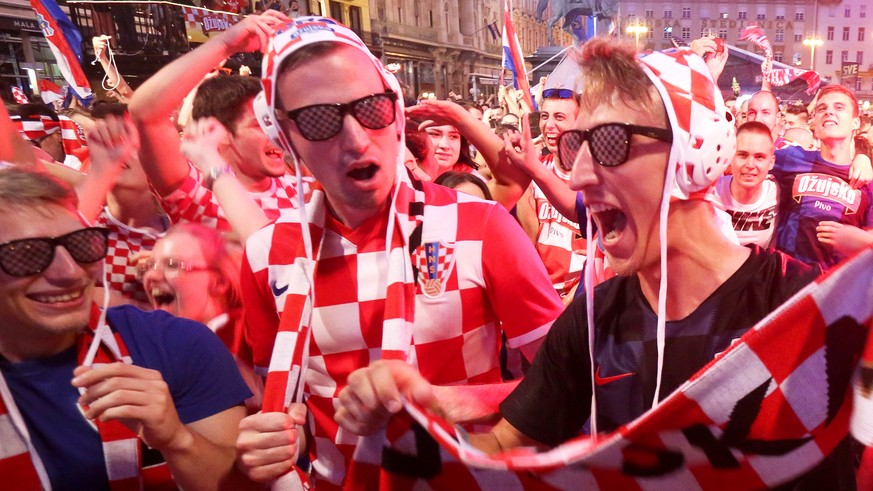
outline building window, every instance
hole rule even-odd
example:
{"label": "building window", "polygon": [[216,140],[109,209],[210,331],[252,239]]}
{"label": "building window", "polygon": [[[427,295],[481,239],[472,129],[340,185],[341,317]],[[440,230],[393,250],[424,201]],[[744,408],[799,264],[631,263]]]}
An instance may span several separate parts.
{"label": "building window", "polygon": [[859,27],[858,30],[858,41],[865,41],[865,36],[866,32],[865,31],[865,27]]}
{"label": "building window", "polygon": [[686,40],[690,40],[691,38],[691,29],[688,27],[683,27],[681,31],[681,39]]}
{"label": "building window", "polygon": [[689,7],[683,7],[682,10],[682,18],[686,19],[691,18],[691,8]]}
{"label": "building window", "polygon": [[778,42],[784,42],[784,29],[776,29],[775,37],[775,41]]}
{"label": "building window", "polygon": [[653,39],[653,35],[654,31],[653,27],[650,25],[649,27],[648,25],[648,30],[646,31],[645,36],[648,39]]}
{"label": "building window", "polygon": [[804,12],[800,11],[796,12],[795,13],[795,21],[804,21]]}
{"label": "building window", "polygon": [[858,91],[862,90],[862,80],[860,77],[856,77],[855,82],[855,90]]}
{"label": "building window", "polygon": [[726,40],[728,35],[728,33],[726,29],[723,29],[718,31],[718,37],[724,40]]}
{"label": "building window", "polygon": [[860,5],[859,17],[862,18],[866,18],[866,5],[862,4],[863,5]]}
{"label": "building window", "polygon": [[843,30],[842,40],[844,41],[848,41],[850,38],[850,27],[844,27]]}
{"label": "building window", "polygon": [[827,29],[827,40],[831,41],[834,40],[834,27],[832,26],[828,26]]}
{"label": "building window", "polygon": [[774,60],[778,62],[782,62],[783,60],[783,53],[780,51],[778,51],[774,53]]}
{"label": "building window", "polygon": [[851,16],[851,8],[850,6],[846,6],[844,10],[844,17],[846,18],[850,18]]}
{"label": "building window", "polygon": [[795,33],[794,36],[794,42],[802,42],[803,36],[803,34],[801,33]]}
{"label": "building window", "polygon": [[833,62],[833,51],[831,50],[827,50],[826,53],[826,64],[832,64]]}
{"label": "building window", "polygon": [[719,14],[719,18],[722,19],[728,19],[728,15],[729,15],[727,11],[721,11]]}
{"label": "building window", "polygon": [[668,40],[670,40],[672,36],[672,27],[667,27],[662,31],[664,32],[663,37],[663,39]]}
{"label": "building window", "polygon": [[841,53],[841,61],[843,62],[847,62],[849,58],[849,54],[848,50],[843,50]]}
{"label": "building window", "polygon": [[800,66],[802,62],[802,56],[800,52],[795,52],[793,56],[793,64],[796,66]]}
{"label": "building window", "polygon": [[645,17],[648,18],[653,18],[654,16],[654,11],[650,9],[649,9],[645,11]]}
{"label": "building window", "polygon": [[777,7],[776,10],[776,20],[784,20],[785,18],[785,8],[783,7]]}
{"label": "building window", "polygon": [[360,36],[363,32],[362,11],[361,7],[355,6],[349,6],[349,26],[356,34],[357,32]]}
{"label": "building window", "polygon": [[864,52],[862,51],[857,51],[856,54],[856,63],[858,63],[858,65],[862,65],[863,63],[863,58]]}
{"label": "building window", "polygon": [[764,20],[766,19],[766,15],[765,13],[761,13],[759,12],[756,17],[757,20]]}
{"label": "building window", "polygon": [[672,18],[672,9],[665,9],[664,12],[664,18]]}
{"label": "building window", "polygon": [[745,11],[739,11],[738,14],[738,20],[745,20],[749,17],[747,17],[747,12]]}
{"label": "building window", "polygon": [[[330,1],[329,3],[330,17],[341,22],[345,22],[343,19],[343,13],[342,4],[338,2],[334,1]],[[398,18],[400,13],[398,8]]]}

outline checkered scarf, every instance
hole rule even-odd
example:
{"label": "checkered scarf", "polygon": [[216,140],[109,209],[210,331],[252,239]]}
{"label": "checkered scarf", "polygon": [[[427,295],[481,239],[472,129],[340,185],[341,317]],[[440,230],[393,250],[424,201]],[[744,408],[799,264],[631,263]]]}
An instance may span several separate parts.
{"label": "checkered scarf", "polygon": [[75,170],[84,172],[88,169],[83,168],[83,161],[87,155],[86,150],[86,141],[84,131],[76,122],[65,116],[58,116],[59,122],[46,115],[41,115],[37,118],[23,120],[20,115],[12,115],[10,119],[23,137],[28,140],[35,140],[54,133],[60,131],[64,150],[67,155],[63,164]]}
{"label": "checkered scarf", "polygon": [[[846,437],[851,423],[852,433],[865,444],[873,443],[873,323],[873,247],[848,260],[802,290],[750,330],[742,338],[686,382],[658,406],[614,432],[596,439],[581,436],[542,454],[519,450],[489,457],[470,447],[462,430],[408,402],[406,408],[450,454],[472,467],[514,471],[491,483],[494,489],[504,489],[516,479],[530,489],[722,489],[728,481],[733,489],[764,489],[786,482],[813,468]],[[536,471],[538,482],[531,486],[528,471]],[[857,371],[859,375],[853,398],[852,378]]]}
{"label": "checkered scarf", "polygon": [[[310,199],[298,216],[306,216],[299,226],[308,228],[315,256],[308,251],[304,240],[288,244],[292,250],[282,252],[296,258],[292,264],[292,277],[275,341],[265,386],[262,411],[286,412],[291,402],[302,402],[309,353],[311,316],[314,303],[314,278],[324,233],[324,226],[327,209],[323,190],[315,188]],[[410,251],[415,244],[414,236],[420,236],[424,207],[424,192],[414,187],[405,170],[398,167],[386,234],[387,282],[381,352],[382,359],[406,360],[412,341],[414,315],[416,271],[413,267]]]}
{"label": "checkered scarf", "polygon": [[[23,418],[4,379],[0,373],[0,439],[3,443],[0,453],[0,473],[7,483],[13,483],[18,490],[51,490],[48,474],[32,442]],[[124,491],[142,488],[140,442],[135,433],[117,420],[105,422],[89,421],[99,433],[103,446],[103,450],[110,487],[114,491]],[[105,324],[105,318],[95,303],[91,311],[91,318],[88,329],[77,338],[78,364],[88,366],[115,362],[132,363],[131,359],[122,338]]]}
{"label": "checkered scarf", "polygon": [[796,79],[801,78],[807,82],[807,94],[813,95],[821,83],[821,79],[818,73],[812,70],[806,70],[789,68],[785,69],[773,69],[773,51],[772,46],[762,28],[758,26],[747,26],[741,33],[740,39],[749,41],[760,49],[764,51],[764,60],[761,65],[763,78],[773,86],[782,86],[791,82]]}

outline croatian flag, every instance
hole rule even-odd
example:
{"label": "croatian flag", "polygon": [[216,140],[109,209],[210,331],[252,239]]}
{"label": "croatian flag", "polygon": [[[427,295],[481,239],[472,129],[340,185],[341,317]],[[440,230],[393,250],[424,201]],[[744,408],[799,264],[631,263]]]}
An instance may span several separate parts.
{"label": "croatian flag", "polygon": [[44,103],[51,104],[57,101],[63,101],[64,97],[62,89],[49,80],[43,79],[38,80],[38,86],[40,91],[40,95]]}
{"label": "croatian flag", "polygon": [[25,104],[29,103],[28,97],[20,87],[14,86],[11,89],[13,96],[17,104]]}
{"label": "croatian flag", "polygon": [[516,35],[514,29],[511,19],[511,7],[510,0],[505,0],[504,27],[502,36],[503,54],[503,68],[508,69],[513,73],[513,84],[515,88],[523,91],[526,102],[530,110],[534,110],[535,107],[531,96],[529,83],[526,75],[522,51]]}
{"label": "croatian flag", "polygon": [[38,23],[55,57],[62,74],[79,99],[83,100],[92,97],[92,92],[88,81],[81,67],[82,53],[82,36],[54,0],[29,0],[36,14]]}

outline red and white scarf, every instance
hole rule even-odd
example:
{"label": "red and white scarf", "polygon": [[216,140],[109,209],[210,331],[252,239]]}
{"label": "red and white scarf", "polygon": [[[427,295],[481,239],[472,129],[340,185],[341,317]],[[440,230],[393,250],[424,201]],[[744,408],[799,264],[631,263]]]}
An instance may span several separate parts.
{"label": "red and white scarf", "polygon": [[[285,412],[292,402],[302,402],[309,354],[311,318],[314,301],[314,275],[323,236],[327,204],[323,190],[317,188],[300,214],[302,225],[309,230],[309,240],[296,241],[288,246],[297,249],[288,255],[296,258],[292,265],[293,273],[274,345],[265,385],[262,411]],[[410,251],[416,244],[413,236],[421,236],[414,231],[422,224],[424,207],[424,192],[414,188],[405,171],[398,169],[386,232],[387,282],[381,352],[384,359],[406,360],[412,343],[416,278]],[[308,235],[302,229],[300,235]]]}
{"label": "red and white scarf", "polygon": [[[517,449],[498,455],[486,455],[471,447],[462,429],[457,429],[442,419],[408,402],[406,408],[448,452],[471,467],[509,471],[492,483],[492,489],[505,489],[508,482],[520,482],[528,489],[652,489],[720,489],[728,482],[733,489],[764,489],[789,481],[815,466],[847,435],[851,420],[852,434],[866,445],[873,443],[873,285],[873,249],[867,249],[802,290],[748,332],[742,338],[687,381],[657,407],[610,434],[598,438],[578,437],[542,454],[530,449]],[[853,398],[852,381],[860,363],[860,371]],[[529,471],[537,472],[535,483]]]}
{"label": "red and white scarf", "polygon": [[[6,484],[11,484],[13,490],[52,490],[45,467],[33,444],[23,418],[4,379],[0,373],[0,442],[0,474]],[[88,421],[99,433],[102,442],[107,474],[112,491],[140,490],[146,484],[167,479],[169,475],[165,464],[150,468],[149,475],[144,478],[141,469],[141,443],[136,434],[117,420],[105,421]],[[131,359],[122,338],[105,324],[105,315],[94,303],[92,307],[89,327],[77,339],[78,364],[88,366],[119,362],[131,364]]]}

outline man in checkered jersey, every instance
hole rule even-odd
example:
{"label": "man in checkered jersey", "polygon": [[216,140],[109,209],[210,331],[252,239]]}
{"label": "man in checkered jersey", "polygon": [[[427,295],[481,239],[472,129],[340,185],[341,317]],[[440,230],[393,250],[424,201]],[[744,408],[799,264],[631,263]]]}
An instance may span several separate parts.
{"label": "man in checkered jersey", "polygon": [[257,79],[237,76],[219,76],[208,79],[199,86],[192,114],[194,118],[215,117],[227,130],[228,136],[219,149],[224,162],[211,163],[203,173],[189,163],[180,150],[179,132],[170,118],[188,93],[222,61],[235,53],[249,51],[267,32],[269,26],[282,21],[286,17],[276,11],[264,15],[248,17],[201,46],[163,68],[138,88],[130,102],[130,113],[141,135],[140,157],[151,184],[162,200],[162,204],[173,223],[184,221],[201,222],[222,230],[237,229],[238,225],[228,221],[226,209],[233,208],[234,201],[222,202],[223,194],[232,194],[237,187],[228,182],[235,177],[270,219],[276,219],[282,210],[295,206],[296,187],[292,179],[286,175],[283,152],[269,142],[255,119],[251,103],[261,89]]}
{"label": "man in checkered jersey", "polygon": [[[583,193],[586,206],[601,233],[603,247],[613,269],[620,274],[580,297],[558,318],[522,382],[500,406],[501,421],[489,432],[472,435],[471,442],[486,453],[498,453],[516,447],[552,448],[584,432],[612,432],[629,423],[669,395],[733,341],[817,276],[819,271],[781,253],[743,247],[727,239],[719,229],[712,203],[706,201],[706,193],[733,156],[733,125],[724,118],[724,106],[702,60],[688,51],[657,52],[638,58],[634,49],[611,39],[593,39],[582,47],[580,62],[586,82],[576,129],[563,133],[557,143],[563,162],[572,162],[571,187]],[[343,429],[366,433],[384,422],[384,414],[399,412],[401,394],[425,407],[438,407],[450,417],[459,410],[443,392],[433,389],[407,366],[394,360],[380,362],[350,375],[348,387],[340,394],[337,420]],[[849,447],[845,442],[801,484],[809,489],[855,489]],[[585,307],[593,302],[593,314]]]}
{"label": "man in checkered jersey", "polygon": [[[423,478],[433,486],[446,485],[446,478],[475,483],[465,466],[440,461],[436,443],[402,417],[392,423],[392,431],[364,438],[339,428],[333,419],[338,395],[351,371],[383,358],[406,359],[434,384],[500,383],[499,358],[501,328],[510,344],[531,359],[561,306],[542,264],[523,232],[502,207],[436,185],[411,181],[403,166],[403,116],[399,85],[352,31],[326,18],[299,18],[279,30],[265,59],[265,124],[277,121],[275,140],[309,168],[319,184],[304,211],[290,211],[249,239],[241,275],[248,333],[256,368],[267,373],[264,412],[244,419],[238,443],[239,465],[254,480],[269,481],[291,470],[298,452],[308,453],[318,488],[369,487],[376,482],[413,484]],[[294,404],[285,412],[286,396],[307,404]]]}

